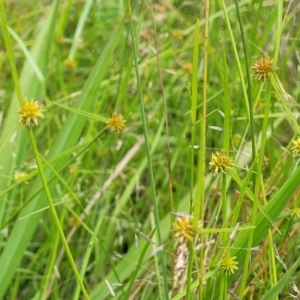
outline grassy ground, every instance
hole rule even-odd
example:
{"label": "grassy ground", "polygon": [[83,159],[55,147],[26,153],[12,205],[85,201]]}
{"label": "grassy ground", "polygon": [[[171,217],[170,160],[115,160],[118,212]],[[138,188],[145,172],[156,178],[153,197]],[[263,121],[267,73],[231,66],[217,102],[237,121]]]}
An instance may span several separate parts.
{"label": "grassy ground", "polygon": [[[299,178],[298,158],[300,151],[298,116],[299,80],[299,3],[295,1],[261,0],[233,1],[160,1],[152,4],[146,1],[32,1],[1,1],[1,64],[0,201],[1,246],[0,259],[0,299],[272,299],[300,299],[299,254]],[[24,99],[33,99],[43,105],[43,118],[24,110]],[[20,120],[24,122],[37,120],[38,125],[26,126]]]}

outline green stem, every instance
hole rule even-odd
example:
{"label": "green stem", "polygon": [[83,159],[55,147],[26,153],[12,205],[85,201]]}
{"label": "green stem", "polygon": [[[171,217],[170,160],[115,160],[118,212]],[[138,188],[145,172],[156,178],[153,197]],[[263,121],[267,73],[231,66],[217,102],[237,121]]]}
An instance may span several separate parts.
{"label": "green stem", "polygon": [[[222,176],[222,221],[222,228],[226,228],[227,226],[227,210],[226,191],[226,176],[224,173]],[[227,297],[227,279],[225,275],[221,276],[221,291],[222,299],[226,299]],[[229,233],[225,232],[223,234],[223,247],[224,245],[224,248],[228,241]],[[224,253],[227,251],[225,248]]]}
{"label": "green stem", "polygon": [[[244,29],[240,13],[239,4],[238,0],[235,0],[236,10],[240,28],[241,38],[243,46],[243,49],[245,57],[245,61],[247,80],[247,86],[248,84],[247,92],[248,96],[249,112],[250,129],[251,135],[252,147],[252,151],[253,161],[255,158],[257,153],[255,137],[253,110],[252,92],[251,83],[250,69],[248,52],[246,44],[245,34],[244,33]],[[255,175],[253,177],[255,180]]]}
{"label": "green stem", "polygon": [[195,130],[196,121],[197,113],[198,88],[198,73],[199,41],[200,21],[198,17],[196,24],[194,42],[193,56],[192,75],[192,81],[191,104],[191,149],[190,153],[191,157],[191,171],[190,194],[190,212],[192,212],[193,204],[197,207],[197,203],[193,203],[194,194],[194,162]]}
{"label": "green stem", "polygon": [[[132,42],[134,57],[134,63],[136,75],[138,92],[140,105],[141,115],[142,119],[146,150],[150,180],[151,184],[152,195],[154,211],[155,223],[156,227],[159,246],[162,246],[162,238],[161,234],[159,213],[157,196],[156,195],[156,191],[153,170],[150,150],[149,143],[148,131],[147,129],[144,102],[142,91],[142,87],[141,82],[139,71],[137,48],[135,36],[134,31],[133,21],[130,0],[128,0],[128,7],[129,13],[131,34],[132,38]],[[160,250],[159,254],[160,256],[160,262],[162,269],[163,276],[164,290],[165,299],[169,299],[166,265],[165,261],[164,252]]]}
{"label": "green stem", "polygon": [[[204,44],[204,58],[203,81],[203,103],[201,120],[200,127],[200,151],[199,156],[198,175],[196,197],[196,204],[199,200],[199,210],[197,209],[195,204],[194,217],[194,227],[196,227],[200,219],[202,223],[204,229],[205,191],[205,181],[206,159],[206,124],[207,106],[206,108],[207,100],[207,92],[208,86],[207,82],[208,72],[208,55],[209,21],[210,1],[206,0],[205,5],[205,21]],[[203,299],[203,291],[204,287],[203,283],[204,271],[204,247],[201,247],[199,255],[199,270],[198,274],[199,280],[199,299]],[[200,232],[199,237],[199,242],[200,244],[204,243],[204,234]]]}
{"label": "green stem", "polygon": [[32,128],[29,128],[28,133],[29,131],[29,137],[35,158],[39,172],[46,196],[51,213],[61,239],[62,243],[64,247],[71,266],[78,283],[80,286],[85,299],[89,299],[89,297],[86,290],[79,273],[70,250],[59,220],[50,192],[47,182],[47,180],[44,173],[42,164],[40,159],[39,154],[33,133]]}
{"label": "green stem", "polygon": [[230,132],[231,126],[230,128],[231,122],[231,109],[229,91],[228,74],[227,70],[226,55],[224,47],[222,42],[221,41],[221,45],[223,57],[223,70],[222,75],[224,91],[224,128],[223,133],[224,131],[223,144],[223,148],[225,152],[225,153],[229,155],[230,145]]}
{"label": "green stem", "polygon": [[[43,300],[47,300],[49,291],[48,289],[50,287],[48,286],[51,279],[51,275],[53,274],[53,268],[54,268],[57,256],[57,251],[59,244],[59,240],[60,238],[58,232],[55,232],[55,235],[51,244],[51,249],[52,251],[50,261],[47,265],[47,268],[42,282],[42,286],[44,287],[43,293],[41,299]],[[65,219],[66,211],[68,210],[64,209],[63,210],[61,217],[61,221]]]}
{"label": "green stem", "polygon": [[[265,111],[264,115],[263,126],[261,136],[261,144],[258,162],[257,167],[257,174],[256,178],[254,196],[253,201],[253,205],[251,215],[251,226],[255,226],[256,223],[257,211],[259,205],[260,197],[264,198],[264,193],[260,193],[263,189],[263,185],[262,170],[266,143],[267,139],[267,133],[268,123],[270,110],[271,88],[270,90],[271,85],[269,83],[266,96]],[[244,268],[243,272],[242,281],[240,287],[240,297],[242,298],[246,284],[251,253],[251,248],[253,244],[254,234],[254,230],[250,230],[249,236],[247,248],[248,248],[244,264]],[[263,206],[265,206],[265,201],[263,201]]]}
{"label": "green stem", "polygon": [[16,91],[18,98],[20,105],[23,99],[20,85],[16,68],[16,65],[14,57],[14,53],[11,41],[10,35],[8,31],[8,28],[3,0],[0,0],[0,20],[2,29],[2,33],[4,38],[6,47],[7,49],[7,53],[9,60],[11,68],[11,70],[14,82]]}
{"label": "green stem", "polygon": [[299,135],[300,133],[300,127],[293,113],[290,108],[288,101],[288,95],[285,91],[276,73],[272,73],[270,78],[271,84],[272,82],[273,87],[285,108],[288,115],[288,120],[291,124],[295,132],[297,132]]}
{"label": "green stem", "polygon": [[194,244],[191,242],[189,242],[188,247],[189,254],[188,257],[188,262],[187,275],[186,292],[185,299],[189,300],[190,298],[191,300],[191,292],[192,274],[192,269],[194,257],[193,255],[194,251]]}
{"label": "green stem", "polygon": [[[227,209],[226,192],[226,174],[222,174],[222,219],[223,223],[222,224],[222,228],[226,228],[227,226]],[[224,247],[227,243],[228,239],[228,233],[224,233],[223,237],[223,241]]]}
{"label": "green stem", "polygon": [[220,289],[220,299],[227,299],[227,293],[228,295],[227,288],[227,279],[225,275],[223,275],[221,276]]}
{"label": "green stem", "polygon": [[[195,31],[194,43],[193,56],[192,89],[191,100],[191,128],[190,161],[191,170],[190,175],[190,214],[193,210],[193,204],[194,206],[194,218],[196,213],[201,208],[197,207],[201,204],[198,202],[194,203],[194,159],[195,147],[194,149],[195,143],[195,130],[197,111],[198,73],[198,67],[199,45],[199,39],[200,23],[199,19],[197,19]],[[194,250],[193,245],[189,244],[189,251],[188,264],[186,286],[186,299],[190,299],[190,295],[192,279],[192,270],[194,254]],[[195,227],[197,223],[199,219],[197,221],[194,225]]]}
{"label": "green stem", "polygon": [[74,59],[80,40],[80,38],[82,35],[83,30],[91,8],[93,3],[93,0],[88,0],[84,2],[84,6],[78,23],[76,29],[69,54],[67,58]]}
{"label": "green stem", "polygon": [[283,0],[278,0],[278,9],[277,20],[276,41],[274,53],[274,58],[273,56],[275,66],[277,65],[278,55],[279,55],[280,45],[282,37],[282,25],[283,7]]}

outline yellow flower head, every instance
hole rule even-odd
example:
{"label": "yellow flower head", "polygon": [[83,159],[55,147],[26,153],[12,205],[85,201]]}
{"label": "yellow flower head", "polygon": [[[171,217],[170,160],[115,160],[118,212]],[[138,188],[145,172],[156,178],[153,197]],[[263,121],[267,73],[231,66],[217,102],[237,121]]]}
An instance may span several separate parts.
{"label": "yellow flower head", "polygon": [[19,110],[18,111],[19,115],[19,119],[23,126],[29,127],[34,125],[38,126],[38,119],[40,118],[44,118],[44,113],[43,115],[44,110],[41,104],[40,105],[37,101],[24,99],[21,104],[21,106]]}
{"label": "yellow flower head", "polygon": [[190,215],[186,213],[175,212],[173,213],[176,217],[176,221],[173,225],[173,229],[175,233],[175,237],[178,241],[181,244],[185,244],[191,241],[193,241],[194,237],[197,232],[197,229],[201,229],[202,225],[203,224],[199,221],[197,228],[195,229],[193,225],[193,217]]}
{"label": "yellow flower head", "polygon": [[183,244],[193,240],[194,236],[194,231],[192,221],[192,217],[187,215],[186,216],[182,215],[184,216],[177,217],[175,222],[173,225],[173,229],[175,233],[175,237],[181,245],[182,244]]}
{"label": "yellow flower head", "polygon": [[211,157],[209,164],[209,169],[217,174],[221,172],[225,174],[226,174],[227,171],[232,168],[233,164],[233,163],[229,156],[222,150],[223,151],[217,152],[212,154]]}
{"label": "yellow flower head", "polygon": [[69,167],[69,173],[72,174],[76,174],[78,171],[78,167],[75,165],[73,165]]}
{"label": "yellow flower head", "polygon": [[300,208],[299,207],[295,207],[291,209],[290,210],[291,216],[294,217],[300,217]]}
{"label": "yellow flower head", "polygon": [[70,226],[75,227],[79,225],[80,223],[78,219],[73,216],[71,217],[70,217],[68,221]]}
{"label": "yellow flower head", "polygon": [[182,30],[178,29],[174,30],[172,33],[173,37],[177,38],[178,39],[182,39],[183,35],[183,34]]}
{"label": "yellow flower head", "polygon": [[64,68],[67,70],[72,70],[76,67],[76,63],[74,59],[70,58],[68,58],[64,60]]}
{"label": "yellow flower head", "polygon": [[294,156],[299,157],[300,155],[300,137],[297,137],[299,138],[295,141],[292,141],[294,145],[293,146],[291,149],[292,149]]}
{"label": "yellow flower head", "polygon": [[126,120],[125,122],[124,118],[119,114],[115,113],[114,113],[111,118],[108,119],[107,124],[108,129],[112,132],[119,132],[124,129]]}
{"label": "yellow flower head", "polygon": [[21,181],[23,178],[27,176],[27,173],[23,172],[16,171],[14,175],[14,179],[17,181]]}
{"label": "yellow flower head", "polygon": [[188,63],[183,66],[184,71],[185,71],[191,74],[192,72],[192,64],[190,63]]}
{"label": "yellow flower head", "polygon": [[251,68],[254,70],[256,77],[257,80],[262,80],[265,82],[271,75],[274,70],[273,67],[273,59],[271,59],[267,56],[266,56],[259,58],[256,62],[255,60],[254,66]]}
{"label": "yellow flower head", "polygon": [[65,41],[65,40],[64,36],[59,36],[57,39],[57,43],[59,44],[63,44]]}
{"label": "yellow flower head", "polygon": [[222,257],[219,262],[219,269],[224,273],[222,274],[229,275],[234,274],[235,272],[238,268],[237,266],[238,264],[235,259],[237,258],[235,257],[230,255],[230,253],[226,252]]}

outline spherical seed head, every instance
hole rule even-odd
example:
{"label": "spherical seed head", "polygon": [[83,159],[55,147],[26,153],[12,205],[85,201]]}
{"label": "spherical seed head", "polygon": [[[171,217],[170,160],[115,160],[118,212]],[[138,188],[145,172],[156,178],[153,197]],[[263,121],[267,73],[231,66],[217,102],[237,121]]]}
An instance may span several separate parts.
{"label": "spherical seed head", "polygon": [[238,268],[237,266],[238,264],[235,259],[237,258],[235,256],[231,256],[229,252],[228,254],[227,251],[222,257],[219,262],[219,269],[224,273],[222,274],[229,275],[234,274],[235,272]]}
{"label": "spherical seed head", "polygon": [[75,227],[79,225],[81,223],[76,218],[72,216],[73,217],[70,217],[68,221],[70,226]]}
{"label": "spherical seed head", "polygon": [[211,157],[209,164],[209,169],[217,174],[221,172],[225,174],[226,174],[228,170],[232,168],[233,164],[232,160],[230,158],[224,151],[220,151],[212,154]]}
{"label": "spherical seed head", "polygon": [[180,39],[182,39],[183,35],[183,31],[179,29],[175,29],[177,30],[173,30],[172,34],[175,38]]}
{"label": "spherical seed head", "polygon": [[114,113],[112,117],[108,119],[107,124],[107,128],[112,132],[119,132],[124,129],[126,120],[125,122],[124,118],[119,114],[115,113]]}
{"label": "spherical seed head", "polygon": [[23,178],[27,176],[27,173],[19,171],[16,171],[14,175],[14,179],[17,181],[21,181]]}
{"label": "spherical seed head", "polygon": [[44,110],[42,105],[37,102],[38,101],[24,99],[21,104],[21,106],[19,110],[18,111],[19,115],[19,119],[23,126],[28,127],[35,125],[37,126],[38,124],[38,119],[40,118],[44,118],[44,113],[43,115]]}
{"label": "spherical seed head", "polygon": [[192,64],[190,63],[188,63],[183,66],[184,71],[185,71],[191,74],[192,72]]}
{"label": "spherical seed head", "polygon": [[59,36],[57,39],[57,43],[59,44],[63,44],[65,41],[65,40],[64,36]]}
{"label": "spherical seed head", "polygon": [[274,70],[273,67],[273,59],[271,59],[267,56],[265,56],[260,58],[254,63],[254,64],[252,68],[254,70],[256,77],[257,80],[262,80],[265,82],[271,75]]}
{"label": "spherical seed head", "polygon": [[296,217],[300,217],[300,207],[295,207],[289,210],[291,214],[291,216]]}
{"label": "spherical seed head", "polygon": [[192,218],[188,216],[180,216],[182,217],[177,217],[175,222],[173,225],[173,229],[175,233],[175,237],[178,241],[181,245],[182,244],[192,241],[194,237],[194,231],[192,222]]}
{"label": "spherical seed head", "polygon": [[72,174],[76,174],[78,171],[78,167],[75,165],[73,165],[69,167],[69,173]]}
{"label": "spherical seed head", "polygon": [[71,70],[75,69],[76,65],[76,64],[75,60],[71,58],[68,58],[64,60],[64,68],[67,70]]}
{"label": "spherical seed head", "polygon": [[293,147],[291,148],[293,152],[294,156],[299,157],[300,155],[300,137],[298,137],[298,139],[294,141],[292,141],[293,143]]}

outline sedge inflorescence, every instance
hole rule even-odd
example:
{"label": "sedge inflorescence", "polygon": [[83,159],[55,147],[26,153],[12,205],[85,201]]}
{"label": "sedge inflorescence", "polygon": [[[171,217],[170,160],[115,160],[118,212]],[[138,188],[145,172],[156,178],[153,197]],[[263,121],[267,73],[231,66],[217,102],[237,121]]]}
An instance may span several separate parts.
{"label": "sedge inflorescence", "polygon": [[238,268],[237,266],[238,264],[235,256],[230,256],[232,255],[228,252],[225,252],[223,256],[221,258],[219,262],[219,269],[224,273],[222,274],[229,275],[234,274],[235,272]]}
{"label": "sedge inflorescence", "polygon": [[233,163],[230,157],[222,150],[223,151],[217,152],[212,154],[211,157],[209,164],[209,169],[215,173],[219,174],[221,172],[225,174],[227,173],[227,171],[233,167]]}
{"label": "sedge inflorescence", "polygon": [[68,59],[65,59],[63,64],[64,64],[65,71],[66,70],[71,70],[75,69],[76,65],[76,64],[75,60],[71,58],[66,58]]}
{"label": "sedge inflorescence", "polygon": [[289,210],[291,214],[292,217],[300,217],[300,207],[295,207]]}
{"label": "sedge inflorescence", "polygon": [[173,229],[175,234],[175,237],[179,243],[180,244],[186,244],[189,242],[193,241],[198,229],[201,229],[201,222],[198,223],[198,228],[194,228],[193,222],[193,218],[191,215],[184,213],[173,213],[176,215],[176,219],[173,225]]}
{"label": "sedge inflorescence", "polygon": [[20,109],[18,110],[19,118],[20,122],[24,125],[22,126],[29,127],[34,125],[38,126],[38,119],[43,118],[44,118],[44,113],[43,115],[44,110],[42,105],[37,101],[32,100],[24,99],[21,103]]}
{"label": "sedge inflorescence", "polygon": [[180,40],[181,38],[182,40],[183,35],[183,31],[179,29],[177,29],[172,32],[173,37],[174,37]]}
{"label": "sedge inflorescence", "polygon": [[107,124],[108,129],[112,132],[116,132],[118,133],[122,130],[124,129],[125,125],[125,120],[120,114],[114,113],[108,120],[106,124]]}
{"label": "sedge inflorescence", "polygon": [[17,181],[20,181],[27,176],[27,173],[20,171],[16,171],[14,175],[14,179]]}
{"label": "sedge inflorescence", "polygon": [[291,149],[292,149],[294,156],[299,157],[300,155],[300,137],[298,137],[298,139],[294,141],[292,141],[293,143],[293,145]]}
{"label": "sedge inflorescence", "polygon": [[273,67],[273,59],[269,58],[268,56],[264,56],[264,57],[259,58],[254,64],[252,68],[254,71],[257,80],[262,80],[265,82],[271,75],[274,70]]}

